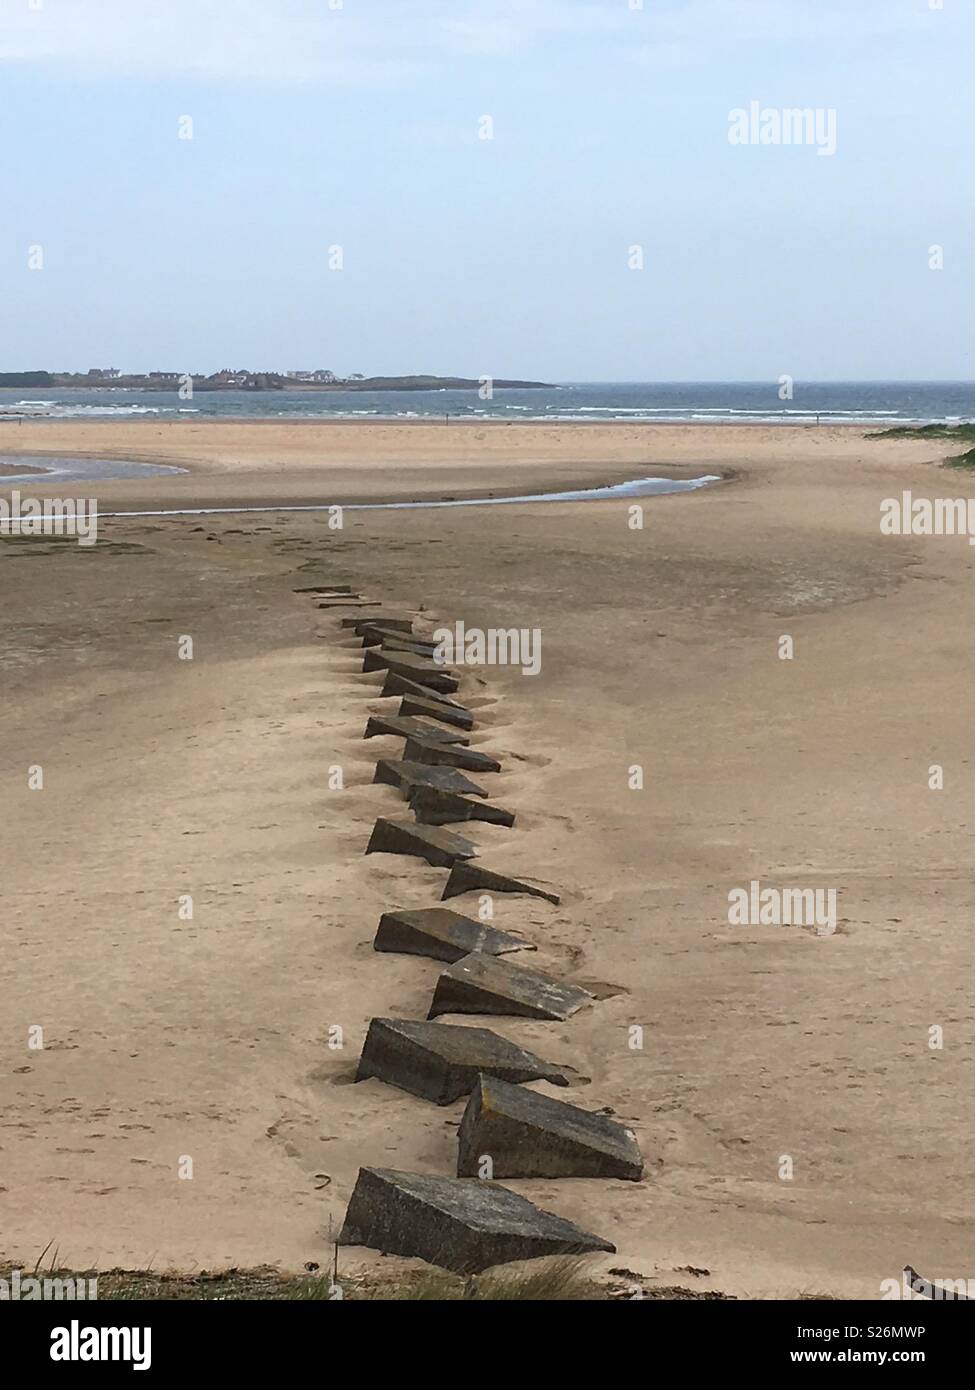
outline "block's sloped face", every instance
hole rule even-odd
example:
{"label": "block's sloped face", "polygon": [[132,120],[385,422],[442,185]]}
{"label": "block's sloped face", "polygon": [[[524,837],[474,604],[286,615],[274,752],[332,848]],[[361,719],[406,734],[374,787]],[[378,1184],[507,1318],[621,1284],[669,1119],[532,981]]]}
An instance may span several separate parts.
{"label": "block's sloped face", "polygon": [[633,1131],[607,1117],[483,1074],[471,1094],[461,1123],[458,1138],[458,1176],[479,1177],[484,1158],[490,1158],[492,1176],[497,1178],[544,1177],[585,1177],[639,1181],[643,1170],[642,1157]]}
{"label": "block's sloped face", "polygon": [[384,654],[380,647],[370,647],[365,650],[363,660],[362,671],[367,672],[388,669],[390,660],[396,659]]}
{"label": "block's sloped face", "polygon": [[389,621],[380,615],[375,617],[364,615],[362,621],[357,624],[353,635],[360,638],[362,647],[379,645],[388,640],[407,643],[424,642],[423,638],[414,633],[412,619],[408,628],[402,628],[396,619]]}
{"label": "block's sloped face", "polygon": [[409,822],[379,818],[376,822],[365,854],[380,852],[420,857],[435,867],[450,867],[456,860],[473,857],[477,852],[476,847],[468,840],[450,831],[439,828],[419,825]]}
{"label": "block's sloped face", "polygon": [[447,744],[466,745],[469,741],[467,736],[454,730],[444,728],[414,717],[375,715],[369,717],[363,736],[366,739],[377,736],[390,736],[406,738],[419,737],[426,741],[440,742]]}
{"label": "block's sloped face", "polygon": [[421,764],[403,760],[382,759],[377,762],[374,782],[395,786],[407,798],[411,797],[415,788],[422,786],[433,786],[447,791],[486,798],[489,793],[467,778],[457,769]]}
{"label": "block's sloped face", "polygon": [[480,1074],[496,1075],[512,1083],[543,1079],[556,1086],[566,1086],[579,1079],[571,1070],[546,1061],[489,1029],[387,1018],[373,1018],[370,1024],[357,1069],[356,1082],[373,1078],[439,1105],[447,1105],[470,1093]]}
{"label": "block's sloped face", "polygon": [[392,911],[382,915],[373,944],[376,951],[414,954],[448,962],[454,962],[473,952],[497,955],[533,948],[531,943],[448,909],[432,907],[415,911]]}
{"label": "block's sloped face", "polygon": [[450,694],[459,688],[459,680],[445,668],[421,656],[410,653],[391,653],[386,655],[369,648],[363,666],[363,671],[386,669],[391,673],[425,685],[435,691]]}
{"label": "block's sloped face", "polygon": [[[372,647],[365,651],[362,670],[366,672],[386,669],[414,680],[425,683],[438,690],[455,690],[460,683],[449,668],[417,653],[393,651]],[[442,683],[444,679],[451,682],[448,686]]]}
{"label": "block's sloped face", "polygon": [[447,747],[438,741],[432,741],[426,738],[412,736],[408,739],[404,755],[408,760],[454,766],[477,772],[497,772],[501,770],[501,764],[495,759],[475,749]]}
{"label": "block's sloped face", "polygon": [[468,731],[474,728],[474,717],[471,712],[454,705],[409,693],[404,693],[398,712],[400,716],[422,716]]}
{"label": "block's sloped face", "polygon": [[420,824],[441,825],[476,820],[497,824],[510,828],[514,823],[514,815],[500,807],[471,801],[460,795],[422,784],[413,789],[410,799],[410,806]]}
{"label": "block's sloped face", "polygon": [[377,626],[365,629],[361,636],[361,647],[366,648],[376,647],[389,652],[408,652],[432,659],[436,649],[433,644],[407,633]]}
{"label": "block's sloped face", "polygon": [[437,649],[434,644],[415,637],[409,637],[404,634],[396,634],[391,632],[383,635],[380,645],[382,651],[392,654],[398,652],[406,652],[432,659]]}
{"label": "block's sloped face", "polygon": [[397,653],[379,654],[387,669],[395,673],[428,685],[435,690],[448,694],[456,691],[459,685],[459,679],[447,668],[420,655],[405,652]]}
{"label": "block's sloped face", "polygon": [[380,626],[386,629],[395,630],[407,633],[412,633],[414,620],[407,615],[388,612],[378,611],[372,613],[367,617],[347,617],[342,619],[341,626],[345,629],[351,629],[356,636],[363,636],[361,629]]}
{"label": "block's sloped face", "polygon": [[422,683],[422,678],[413,679],[389,670],[380,693],[380,697],[414,695],[460,710],[464,710],[463,706],[442,690],[434,689],[431,685]]}
{"label": "block's sloped face", "polygon": [[359,1173],[338,1244],[363,1245],[389,1253],[416,1257],[462,1274],[476,1273],[495,1265],[550,1255],[579,1254],[595,1251],[615,1252],[614,1246],[504,1188],[476,1179],[440,1178],[365,1167]]}
{"label": "block's sloped face", "polygon": [[[361,637],[361,646],[364,648],[381,646],[383,636],[390,634],[394,629],[386,629],[378,625],[363,628],[361,632],[356,632],[354,636]],[[404,641],[412,640],[409,634],[400,631],[399,635]]]}
{"label": "block's sloped face", "polygon": [[539,972],[482,956],[475,953],[451,965],[438,980],[428,1017],[433,1018],[445,1013],[469,1013],[517,1016],[549,1020],[565,1020],[594,998],[586,991]]}
{"label": "block's sloped face", "polygon": [[544,899],[556,905],[560,903],[559,896],[518,879],[476,866],[457,863],[452,869],[442,894],[442,901],[469,891],[481,889],[497,892],[520,893]]}

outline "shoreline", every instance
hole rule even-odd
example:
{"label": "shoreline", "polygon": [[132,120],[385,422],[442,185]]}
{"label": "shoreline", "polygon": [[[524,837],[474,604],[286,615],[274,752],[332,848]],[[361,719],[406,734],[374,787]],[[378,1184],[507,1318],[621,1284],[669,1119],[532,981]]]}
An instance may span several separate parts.
{"label": "shoreline", "polygon": [[[708,475],[751,488],[790,463],[815,471],[826,461],[845,459],[850,467],[940,463],[947,451],[944,440],[869,438],[871,432],[844,426],[692,425],[596,422],[503,422],[503,430],[449,429],[420,421],[379,422],[207,420],[143,421],[40,421],[35,428],[0,423],[0,456],[16,466],[33,458],[128,463],[178,471],[149,476],[93,480],[99,513],[306,508],[463,502],[595,489],[650,477],[685,482]],[[68,479],[53,475],[29,483],[41,497],[70,487]],[[0,481],[10,487],[21,472]]]}
{"label": "shoreline", "polygon": [[206,414],[202,411],[174,411],[171,419],[150,412],[112,417],[9,415],[0,411],[0,425],[108,427],[168,425],[192,427],[196,425],[286,427],[326,427],[330,424],[341,426],[431,428],[502,426],[509,428],[562,428],[733,429],[760,429],[873,431],[900,426],[915,427],[933,422],[926,417],[889,419],[836,420],[788,419],[773,415],[759,419],[740,420],[731,418],[701,419],[632,417],[624,415],[601,418],[575,416],[531,417],[515,419],[493,415],[448,414],[428,416],[335,414],[313,416],[285,414],[266,416]]}
{"label": "shoreline", "polygon": [[[158,511],[234,507],[338,506],[465,501],[593,489],[653,476],[682,482],[709,475],[747,487],[790,462],[815,469],[828,459],[845,459],[851,467],[940,462],[948,451],[944,440],[870,438],[872,432],[849,426],[765,426],[752,422],[733,425],[578,422],[562,425],[543,422],[498,422],[504,429],[451,429],[419,421],[378,422],[209,420],[143,421],[38,421],[35,428],[0,423],[0,456],[16,467],[34,458],[127,463],[180,470],[166,475],[97,480],[99,511]],[[55,476],[30,483],[40,493],[56,491],[63,479]]]}
{"label": "shoreline", "polygon": [[[335,506],[350,510],[437,508],[510,504],[536,505],[557,502],[592,502],[633,498],[655,498],[697,490],[733,480],[734,472],[681,479],[672,478],[652,470],[639,477],[608,483],[602,477],[582,482],[570,490],[560,490],[554,486],[528,495],[515,487],[492,490],[487,497],[461,488],[461,496],[394,497],[381,501],[346,498],[329,503],[321,500],[279,502],[269,501],[261,505],[109,512],[99,512],[105,517],[267,513],[272,512],[323,511]],[[38,466],[35,470],[11,468],[6,471],[0,465],[0,478],[7,476],[29,480],[41,486],[60,486],[62,482],[107,484],[140,479],[145,475],[129,473],[81,473]],[[46,461],[58,457],[69,463],[90,461],[110,467],[115,463],[161,470],[152,478],[194,473],[193,464],[153,463],[132,459],[130,450],[122,459],[114,460],[102,451],[97,455],[82,455],[77,452],[60,456],[45,454],[36,456]],[[652,487],[655,482],[670,486]]]}
{"label": "shoreline", "polygon": [[[395,500],[380,502],[345,501],[331,504],[322,502],[299,504],[269,503],[263,506],[195,508],[145,511],[100,512],[106,518],[222,515],[265,515],[279,513],[331,511],[338,507],[348,511],[424,510],[502,505],[592,504],[612,501],[641,499],[648,500],[703,490],[731,480],[731,474],[690,479],[684,484],[653,490],[638,486],[656,480],[651,478],[629,480],[615,485],[596,484],[566,492],[551,491],[531,495],[500,492],[485,498],[479,496],[439,498],[435,496],[420,500]],[[675,480],[661,477],[658,481],[674,483]]]}

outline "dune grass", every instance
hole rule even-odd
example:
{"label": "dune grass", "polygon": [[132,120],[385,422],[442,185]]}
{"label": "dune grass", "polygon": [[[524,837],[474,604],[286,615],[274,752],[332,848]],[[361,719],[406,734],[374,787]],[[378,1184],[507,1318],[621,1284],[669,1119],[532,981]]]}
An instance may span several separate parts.
{"label": "dune grass", "polygon": [[942,423],[936,423],[923,426],[899,426],[869,434],[865,437],[872,439],[943,439],[972,446],[963,453],[946,457],[943,461],[945,467],[960,469],[975,469],[975,424],[964,424],[950,425]]}
{"label": "dune grass", "polygon": [[922,426],[898,426],[870,433],[865,437],[873,439],[894,438],[914,439],[943,438],[959,442],[969,442],[975,445],[975,424],[957,424],[933,423]]}
{"label": "dune grass", "polygon": [[[415,1269],[392,1268],[389,1273],[358,1275],[337,1273],[334,1266],[327,1274],[315,1268],[303,1275],[285,1274],[270,1267],[198,1273],[191,1275],[115,1269],[104,1271],[75,1271],[64,1269],[55,1259],[43,1273],[63,1279],[97,1279],[98,1301],[456,1301],[616,1301],[635,1298],[690,1300],[723,1300],[726,1295],[674,1286],[646,1286],[640,1277],[620,1268],[597,1278],[586,1261],[573,1257],[538,1261],[511,1269],[500,1267],[467,1277],[432,1266]],[[2,1269],[0,1277],[10,1279],[11,1269]]]}

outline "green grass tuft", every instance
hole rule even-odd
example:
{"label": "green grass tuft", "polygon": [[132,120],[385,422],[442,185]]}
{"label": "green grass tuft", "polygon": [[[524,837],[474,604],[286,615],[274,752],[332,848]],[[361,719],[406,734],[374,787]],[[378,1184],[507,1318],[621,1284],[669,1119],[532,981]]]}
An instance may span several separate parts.
{"label": "green grass tuft", "polygon": [[975,424],[965,424],[949,425],[942,422],[921,426],[898,426],[865,435],[872,439],[899,438],[912,439],[943,438],[958,442],[970,442],[975,446]]}

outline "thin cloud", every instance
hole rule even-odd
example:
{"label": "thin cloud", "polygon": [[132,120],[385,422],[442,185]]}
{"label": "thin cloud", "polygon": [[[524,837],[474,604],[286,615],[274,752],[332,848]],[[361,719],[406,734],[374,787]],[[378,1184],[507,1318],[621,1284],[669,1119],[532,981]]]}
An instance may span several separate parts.
{"label": "thin cloud", "polygon": [[343,8],[331,9],[327,0],[216,0],[89,0],[43,0],[42,10],[29,10],[23,0],[0,0],[0,62],[40,65],[83,76],[176,76],[224,81],[313,82],[341,85],[385,85],[418,75],[423,69],[424,52],[402,20],[386,24],[387,5],[366,5],[363,0],[344,0]]}
{"label": "thin cloud", "polygon": [[625,0],[464,0],[313,0],[67,0],[41,0],[42,9],[30,9],[25,0],[0,0],[0,63],[47,66],[75,76],[190,77],[204,80],[310,83],[365,87],[410,84],[451,61],[499,60],[558,42],[585,41],[601,45],[605,56],[656,66],[678,66],[739,44],[789,41],[847,44],[884,34],[929,27],[939,16],[910,0],[780,0],[647,0],[642,9],[631,9]]}

